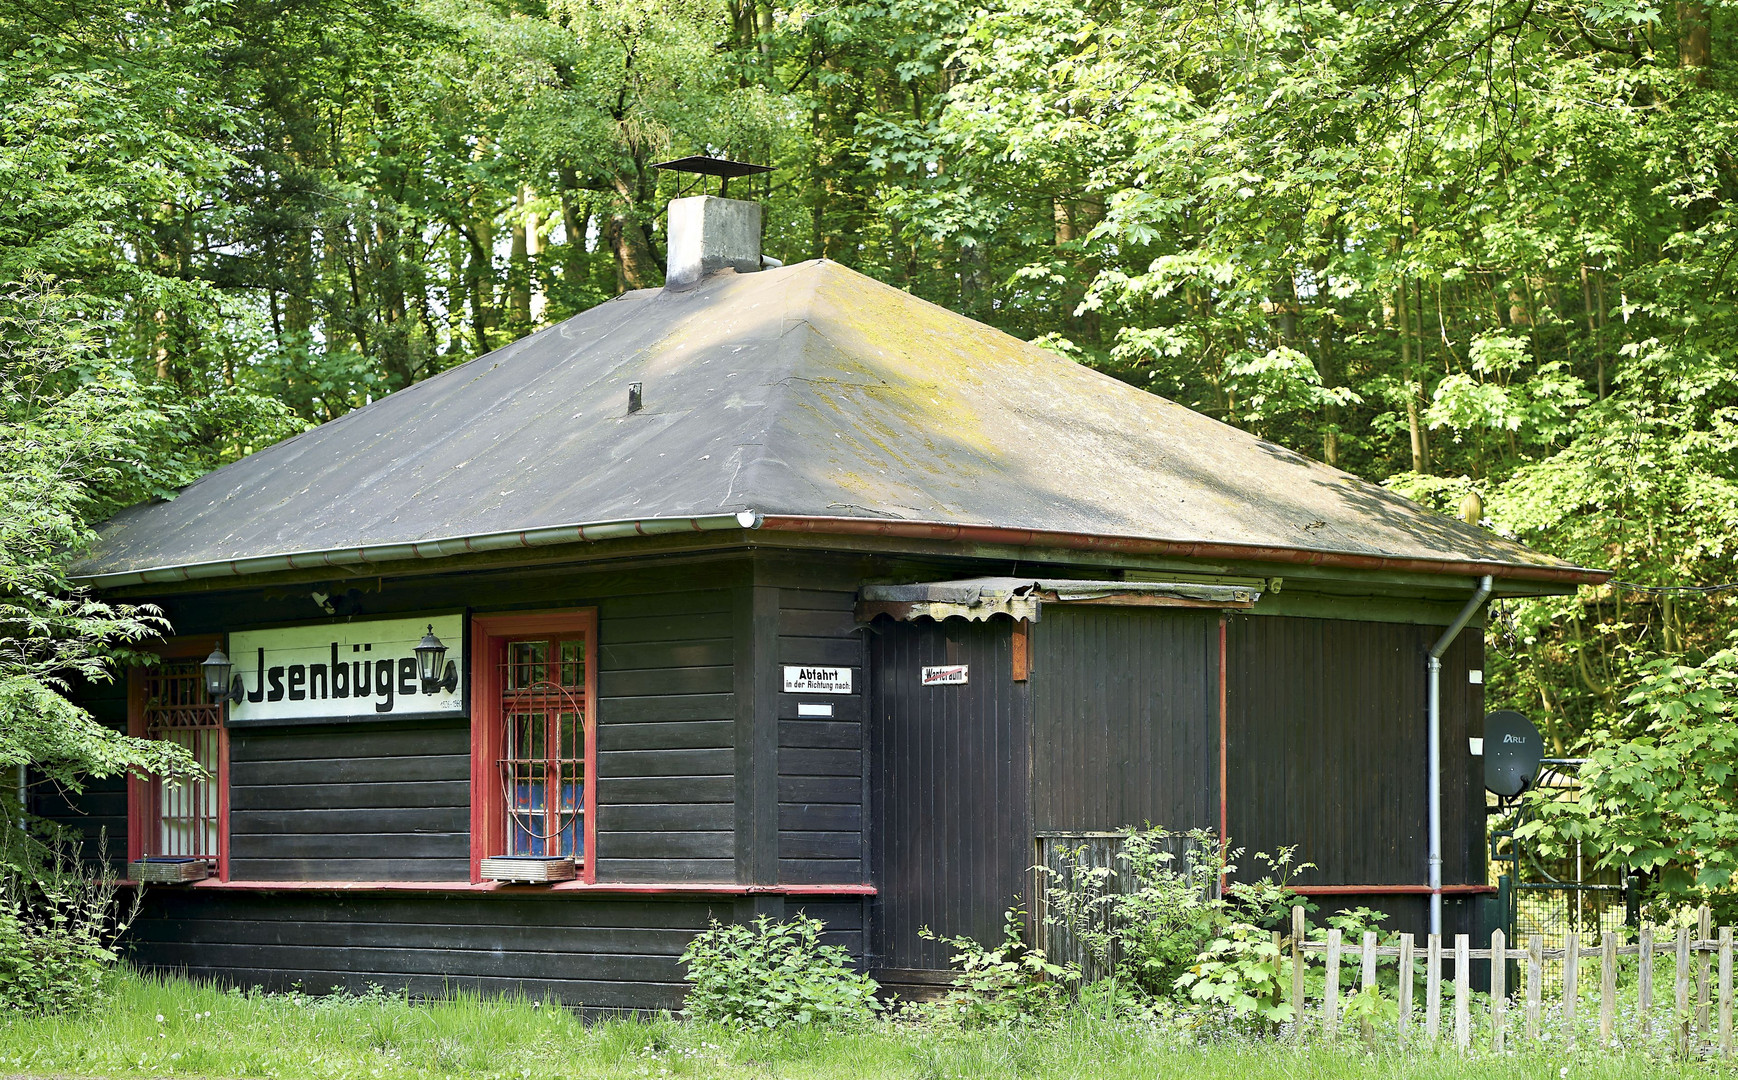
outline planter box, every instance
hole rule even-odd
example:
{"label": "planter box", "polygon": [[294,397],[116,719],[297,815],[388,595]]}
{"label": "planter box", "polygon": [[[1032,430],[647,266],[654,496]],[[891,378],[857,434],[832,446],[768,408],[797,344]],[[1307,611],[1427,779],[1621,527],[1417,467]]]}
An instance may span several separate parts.
{"label": "planter box", "polygon": [[539,884],[573,880],[577,877],[577,869],[573,859],[566,857],[515,856],[497,856],[483,859],[481,865],[481,875],[485,880]]}
{"label": "planter box", "polygon": [[131,879],[143,883],[166,884],[181,884],[204,879],[210,875],[210,864],[204,859],[185,857],[147,857],[129,864],[129,875]]}

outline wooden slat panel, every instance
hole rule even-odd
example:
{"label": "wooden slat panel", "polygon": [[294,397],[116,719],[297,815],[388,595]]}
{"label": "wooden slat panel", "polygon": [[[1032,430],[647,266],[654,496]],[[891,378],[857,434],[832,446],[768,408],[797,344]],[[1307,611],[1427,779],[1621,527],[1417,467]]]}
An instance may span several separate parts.
{"label": "wooden slat panel", "polygon": [[601,645],[599,652],[600,671],[607,673],[635,670],[728,666],[732,661],[732,643],[727,637],[719,639],[685,640],[668,642]]}
{"label": "wooden slat panel", "polygon": [[729,720],[733,715],[735,704],[732,693],[628,696],[613,696],[600,692],[599,719],[606,726],[645,722],[653,723],[722,720]]}
{"label": "wooden slat panel", "polygon": [[782,831],[780,839],[780,859],[835,859],[856,860],[860,857],[861,845],[861,835],[860,831],[838,832]]}
{"label": "wooden slat panel", "polygon": [[600,660],[602,649],[643,642],[686,641],[705,639],[728,639],[730,632],[730,615],[728,609],[722,608],[716,611],[703,613],[693,611],[674,614],[611,617],[607,629],[600,627]]}
{"label": "wooden slat panel", "polygon": [[[673,830],[625,831],[618,828],[610,830],[607,843],[600,837],[600,849],[606,854],[625,850],[633,852],[635,858],[670,859],[729,859],[734,857],[734,828],[728,827],[722,831]],[[733,822],[724,822],[728,826],[733,826]]]}
{"label": "wooden slat panel", "polygon": [[[899,624],[871,637],[871,790],[874,800],[870,829],[880,900],[871,949],[877,967],[947,969],[949,949],[918,934],[924,925],[943,936],[965,934],[985,942],[1000,940],[1003,910],[1024,891],[1032,854],[1027,796],[1028,724],[1026,684],[1012,683],[1009,627],[1005,622],[975,623]],[[918,678],[922,666],[963,663],[970,666],[970,681],[966,686],[922,687]]]}
{"label": "wooden slat panel", "polygon": [[605,774],[598,777],[600,812],[610,804],[627,803],[682,802],[715,804],[734,802],[735,788],[733,776],[649,777],[616,778]]}
{"label": "wooden slat panel", "polygon": [[861,749],[786,748],[779,751],[779,766],[781,774],[788,776],[829,777],[848,777],[860,781],[863,769]]}
{"label": "wooden slat panel", "polygon": [[600,752],[598,765],[600,777],[619,778],[669,776],[728,776],[734,773],[734,751],[728,747],[693,750],[664,749]]}
{"label": "wooden slat panel", "polygon": [[[1318,619],[1238,617],[1229,626],[1229,809],[1231,840],[1237,846],[1269,851],[1295,843],[1300,859],[1319,866],[1294,878],[1293,884],[1422,883],[1427,876],[1426,653],[1441,627]],[[1442,723],[1444,879],[1449,884],[1485,881],[1479,759],[1466,754],[1467,738],[1482,731],[1482,686],[1470,683],[1466,672],[1483,666],[1483,632],[1475,626],[1463,632],[1444,657]],[[1364,901],[1395,915],[1386,928],[1423,933],[1426,907],[1421,898]],[[1469,917],[1467,905],[1449,905],[1449,920]],[[1468,925],[1444,925],[1447,933],[1470,931]]]}
{"label": "wooden slat panel", "polygon": [[1031,630],[1033,718],[1032,804],[1035,830],[1070,832],[1109,830],[1149,823],[1177,830],[1217,826],[1217,615],[1054,605]]}
{"label": "wooden slat panel", "polygon": [[353,758],[337,756],[324,760],[304,760],[284,762],[244,762],[231,765],[231,788],[263,786],[394,781],[450,781],[469,776],[469,754],[380,758]]}
{"label": "wooden slat panel", "polygon": [[785,748],[825,748],[861,750],[862,731],[859,723],[839,721],[783,720],[780,725],[780,742],[781,750]]}
{"label": "wooden slat panel", "polygon": [[460,857],[444,859],[430,858],[273,858],[243,857],[232,851],[231,876],[235,879],[305,881],[405,881],[428,880],[463,881],[469,878],[468,845]]}
{"label": "wooden slat panel", "polygon": [[600,697],[606,699],[615,697],[632,696],[705,694],[729,694],[732,690],[732,669],[728,664],[714,667],[657,669],[626,671],[600,671],[598,681]]}
{"label": "wooden slat panel", "polygon": [[779,869],[781,881],[792,884],[825,884],[858,883],[867,879],[860,860],[830,859],[794,859],[780,858]]}
{"label": "wooden slat panel", "polygon": [[827,804],[781,803],[779,807],[779,824],[782,831],[861,831],[863,820],[863,807],[857,803]]}
{"label": "wooden slat panel", "polygon": [[464,780],[424,781],[415,783],[375,782],[344,784],[280,784],[269,787],[232,788],[231,801],[232,815],[256,811],[304,811],[310,807],[332,810],[364,808],[404,808],[469,807],[469,778]]}
{"label": "wooden slat panel", "polygon": [[718,882],[731,880],[735,867],[735,859],[665,859],[632,857],[612,858],[606,836],[600,835],[599,880],[604,881],[643,882]]}
{"label": "wooden slat panel", "polygon": [[779,804],[792,803],[838,803],[861,804],[861,787],[851,782],[850,778],[834,777],[802,777],[780,776],[778,783],[778,800]]}
{"label": "wooden slat panel", "polygon": [[657,803],[653,804],[605,804],[599,808],[599,828],[623,832],[669,830],[709,832],[732,829],[734,820],[734,811],[730,803]]}
{"label": "wooden slat panel", "polygon": [[733,748],[734,725],[728,720],[622,724],[612,722],[601,725],[598,734],[598,744],[600,752],[635,750]]}
{"label": "wooden slat panel", "polygon": [[778,632],[783,637],[848,638],[856,631],[857,626],[853,612],[849,610],[822,611],[787,608],[780,611]]}
{"label": "wooden slat panel", "polygon": [[324,835],[339,832],[357,835],[369,833],[414,835],[432,833],[469,834],[469,805],[444,807],[390,808],[308,809],[236,811],[232,805],[231,835],[308,833]]}

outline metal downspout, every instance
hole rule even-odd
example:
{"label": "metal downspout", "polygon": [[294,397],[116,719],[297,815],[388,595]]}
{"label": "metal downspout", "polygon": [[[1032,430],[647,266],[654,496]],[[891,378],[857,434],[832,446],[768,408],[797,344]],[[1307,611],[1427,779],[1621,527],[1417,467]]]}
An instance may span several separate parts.
{"label": "metal downspout", "polygon": [[1428,883],[1430,887],[1430,933],[1440,935],[1442,931],[1442,867],[1441,760],[1441,658],[1493,591],[1494,583],[1491,574],[1481,578],[1477,589],[1451,625],[1430,649],[1428,659],[1428,798],[1429,846]]}

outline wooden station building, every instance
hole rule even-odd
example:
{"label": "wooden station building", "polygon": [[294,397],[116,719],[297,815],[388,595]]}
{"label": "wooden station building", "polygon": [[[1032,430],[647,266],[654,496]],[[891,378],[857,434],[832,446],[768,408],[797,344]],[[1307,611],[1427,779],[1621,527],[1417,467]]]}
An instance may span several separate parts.
{"label": "wooden station building", "polygon": [[[111,521],[79,575],[106,597],[160,604],[176,628],[159,664],[82,696],[104,722],[188,746],[212,774],[204,783],[96,782],[80,797],[33,785],[32,811],[110,838],[112,859],[200,858],[209,878],[152,888],[131,944],[138,963],[253,986],[516,989],[596,1008],[676,1007],[684,989],[677,954],[707,921],[806,910],[890,986],[934,983],[948,953],[918,929],[996,940],[1006,906],[1031,902],[1032,869],[1050,843],[1130,825],[1215,828],[1252,851],[1290,844],[1318,867],[1297,880],[1332,906],[1385,905],[1403,929],[1422,930],[1435,897],[1447,932],[1468,928],[1468,897],[1485,889],[1482,791],[1469,743],[1482,719],[1482,600],[1571,590],[1606,575],[1556,561],[824,260],[762,269],[757,206],[702,196],[672,204],[670,287],[630,293],[203,477],[171,500],[129,508]],[[571,859],[572,880],[540,885],[501,880],[499,855]],[[207,693],[200,664],[217,646],[241,679],[235,697]],[[1440,777],[1440,886],[1431,885],[1431,777]],[[1438,760],[1431,753],[1431,648],[1440,644]],[[415,650],[431,636],[446,649],[435,678],[423,681]]]}

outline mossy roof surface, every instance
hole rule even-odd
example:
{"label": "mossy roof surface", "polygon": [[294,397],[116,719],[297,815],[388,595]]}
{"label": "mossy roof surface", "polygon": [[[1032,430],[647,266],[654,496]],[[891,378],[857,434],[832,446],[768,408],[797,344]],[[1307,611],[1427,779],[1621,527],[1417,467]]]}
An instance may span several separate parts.
{"label": "mossy roof surface", "polygon": [[[719,273],[687,292],[632,292],[206,475],[171,500],[128,508],[108,523],[81,576],[608,521],[697,516],[749,510],[771,515],[888,518],[1391,557],[1540,566],[1566,565],[1358,479],[825,260],[749,274]],[[644,410],[627,413],[629,383],[644,384]]]}

